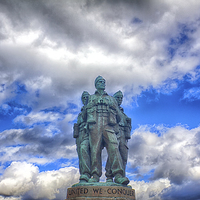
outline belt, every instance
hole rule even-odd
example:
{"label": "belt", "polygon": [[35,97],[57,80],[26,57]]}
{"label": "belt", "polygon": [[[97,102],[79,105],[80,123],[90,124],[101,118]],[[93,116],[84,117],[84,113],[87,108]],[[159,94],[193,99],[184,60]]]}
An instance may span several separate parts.
{"label": "belt", "polygon": [[97,109],[97,113],[108,113],[108,110],[106,109]]}

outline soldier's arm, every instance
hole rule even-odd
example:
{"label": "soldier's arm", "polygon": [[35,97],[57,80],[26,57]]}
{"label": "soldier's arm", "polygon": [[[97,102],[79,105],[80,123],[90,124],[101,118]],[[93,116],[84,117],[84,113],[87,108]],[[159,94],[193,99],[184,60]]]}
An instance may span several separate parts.
{"label": "soldier's arm", "polygon": [[118,124],[121,126],[125,126],[126,122],[126,118],[125,120],[124,115],[121,111],[119,107],[115,98],[113,98],[113,104],[115,105],[113,105],[115,108],[117,112],[117,116]]}
{"label": "soldier's arm", "polygon": [[73,130],[73,136],[74,138],[78,138],[79,134],[79,127],[77,123],[74,123]]}

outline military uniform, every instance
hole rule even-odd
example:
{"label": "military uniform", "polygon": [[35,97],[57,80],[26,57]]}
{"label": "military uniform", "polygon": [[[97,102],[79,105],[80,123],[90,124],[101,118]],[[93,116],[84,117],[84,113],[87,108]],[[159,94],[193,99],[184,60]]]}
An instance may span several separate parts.
{"label": "military uniform", "polygon": [[[124,112],[123,108],[121,107],[119,107],[120,110],[124,119],[125,124],[123,125],[118,125],[118,131],[116,131],[117,139],[119,143],[119,150],[123,163],[123,169],[124,173],[123,176],[125,176],[125,171],[127,163],[128,155],[128,149],[127,142],[129,138],[130,140],[131,124],[131,119],[127,117],[127,116]],[[107,179],[111,179],[115,176],[112,173],[111,168],[111,164],[110,157],[108,157],[106,165],[106,174]]]}
{"label": "military uniform", "polygon": [[80,175],[80,180],[83,180],[88,181],[91,175],[90,174],[90,154],[89,141],[89,137],[87,128],[86,117],[86,110],[84,105],[81,110],[81,112],[78,116],[77,124],[76,122],[74,125],[74,138],[76,138],[77,151],[79,159],[79,165]]}
{"label": "military uniform", "polygon": [[110,158],[111,167],[110,168],[113,175],[118,174],[124,175],[122,159],[119,152],[119,143],[116,136],[115,131],[115,126],[117,125],[117,121],[119,110],[116,100],[105,92],[101,95],[97,90],[95,94],[90,96],[88,101],[87,108],[87,121],[89,129],[89,139],[91,151],[91,175],[97,174],[100,177],[102,174],[102,160],[101,156],[102,148],[104,145]]}

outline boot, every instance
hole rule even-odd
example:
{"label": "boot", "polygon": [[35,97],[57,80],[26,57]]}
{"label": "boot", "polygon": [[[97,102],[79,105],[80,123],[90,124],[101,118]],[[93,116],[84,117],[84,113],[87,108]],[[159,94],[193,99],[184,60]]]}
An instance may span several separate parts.
{"label": "boot", "polygon": [[90,176],[86,174],[82,174],[79,179],[80,181],[80,183],[88,182],[89,180],[89,178]]}
{"label": "boot", "polygon": [[106,182],[113,182],[113,177],[107,177],[106,180]]}
{"label": "boot", "polygon": [[99,178],[100,179],[98,175],[96,174],[94,174],[92,178],[90,178],[88,182],[90,183],[95,182],[99,182]]}
{"label": "boot", "polygon": [[128,178],[126,177],[124,177],[120,174],[116,174],[115,177],[114,182],[115,180],[115,183],[126,185],[130,182]]}

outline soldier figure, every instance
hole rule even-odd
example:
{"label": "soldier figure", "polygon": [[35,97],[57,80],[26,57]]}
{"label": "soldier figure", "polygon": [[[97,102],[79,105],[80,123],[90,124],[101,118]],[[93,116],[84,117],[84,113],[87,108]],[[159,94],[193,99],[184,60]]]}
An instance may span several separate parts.
{"label": "soldier figure", "polygon": [[80,180],[80,182],[88,182],[89,178],[91,177],[90,172],[91,172],[90,165],[90,156],[89,141],[89,137],[87,128],[86,115],[86,106],[88,102],[89,93],[85,91],[84,91],[81,98],[84,105],[81,110],[81,112],[78,116],[77,123],[74,124],[74,138],[76,138],[77,151],[79,159]]}
{"label": "soldier figure", "polygon": [[99,178],[101,177],[102,173],[102,160],[101,155],[102,151],[102,147],[106,147],[109,158],[110,165],[110,169],[116,183],[127,185],[129,182],[128,178],[125,177],[124,165],[119,150],[119,142],[116,135],[116,127],[118,123],[123,126],[125,124],[123,115],[119,108],[117,103],[115,99],[107,94],[104,90],[105,90],[105,79],[99,75],[95,80],[95,86],[97,90],[94,95],[89,95],[88,103],[86,107],[87,113],[87,119],[89,136],[90,148],[91,170],[91,177],[88,182],[99,182]]}
{"label": "soldier figure", "polygon": [[[119,124],[117,129],[115,129],[119,131],[116,131],[117,137],[119,144],[119,150],[123,163],[124,176],[125,176],[125,172],[128,156],[128,149],[127,142],[129,138],[130,140],[131,124],[131,118],[128,118],[126,114],[125,115],[123,108],[119,105],[121,105],[123,99],[123,95],[121,91],[117,91],[113,96],[116,100],[118,104],[120,110],[124,119],[125,124]],[[109,157],[108,157],[106,165],[106,172],[107,182],[112,182],[113,180],[113,175],[111,171],[111,166],[110,162]]]}

